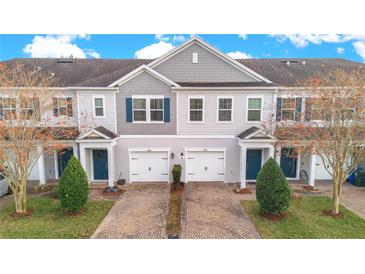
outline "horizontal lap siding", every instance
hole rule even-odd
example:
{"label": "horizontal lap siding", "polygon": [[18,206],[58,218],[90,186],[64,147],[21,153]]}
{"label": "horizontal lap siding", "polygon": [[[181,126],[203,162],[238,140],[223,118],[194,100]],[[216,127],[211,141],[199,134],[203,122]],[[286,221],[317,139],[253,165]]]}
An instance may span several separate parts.
{"label": "horizontal lap siding", "polygon": [[[95,91],[93,92],[79,91],[79,97],[80,119],[80,126],[83,130],[81,131],[99,126],[102,126],[113,132],[116,132],[115,121],[115,92],[99,92]],[[104,96],[105,100],[105,110],[104,108],[105,117],[102,118],[98,117],[94,117],[93,100],[93,96]]]}
{"label": "horizontal lap siding", "polygon": [[[171,93],[171,87],[168,85],[146,72],[144,72],[139,75],[122,85],[121,85],[117,94],[117,125],[118,133],[123,135],[136,134],[156,134],[163,135],[176,134],[176,97],[175,93]],[[146,124],[130,123],[126,122],[126,98],[133,95],[162,95],[170,99],[170,122],[158,124]]]}
{"label": "horizontal lap siding", "polygon": [[[195,44],[172,57],[154,68],[157,71],[163,75],[176,82],[252,82],[256,81],[243,72],[234,67],[200,46]],[[198,63],[192,63],[192,53],[198,53]]]}
{"label": "horizontal lap siding", "polygon": [[[178,99],[179,105],[178,114],[179,112],[178,131],[178,135],[202,135],[206,134],[219,135],[236,135],[248,128],[252,126],[260,126],[261,122],[255,123],[246,123],[246,100],[247,96],[263,96],[263,108],[262,119],[267,121],[271,118],[273,111],[273,93],[262,93],[256,94],[252,92],[243,93],[232,93],[221,91],[223,92],[178,92]],[[233,96],[234,100],[233,119],[233,123],[217,123],[217,97]],[[189,111],[188,113],[189,96],[205,96],[204,119],[204,123],[189,123],[188,120]]]}

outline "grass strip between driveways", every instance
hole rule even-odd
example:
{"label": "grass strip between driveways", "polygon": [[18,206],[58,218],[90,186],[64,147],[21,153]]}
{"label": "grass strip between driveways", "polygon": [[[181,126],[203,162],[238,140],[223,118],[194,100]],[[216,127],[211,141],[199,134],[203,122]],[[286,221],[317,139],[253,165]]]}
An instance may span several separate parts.
{"label": "grass strip between driveways", "polygon": [[112,207],[114,203],[110,201],[91,201],[87,202],[84,212],[76,216],[64,216],[60,204],[59,200],[50,197],[45,196],[41,197],[33,197],[28,199],[28,209],[33,210],[33,214],[31,217],[13,218],[8,215],[15,211],[14,201],[12,201],[3,206],[0,210],[0,238],[21,239],[27,239],[31,238],[38,239],[54,239],[89,238],[94,232],[103,219]]}
{"label": "grass strip between driveways", "polygon": [[167,221],[166,232],[167,235],[179,235],[181,230],[181,217],[182,199],[184,188],[183,184],[181,184],[179,188],[177,190],[173,190],[173,184],[171,187],[172,189],[170,193],[169,209],[167,217]]}
{"label": "grass strip between driveways", "polygon": [[349,239],[354,238],[365,238],[365,220],[360,217],[349,210],[341,206],[340,211],[343,215],[342,219],[323,215],[321,210],[331,209],[331,199],[327,197],[303,197],[292,201],[286,217],[280,220],[272,221],[260,215],[257,201],[241,201],[242,205],[263,238],[278,239],[324,239],[328,238],[332,239],[339,238]]}

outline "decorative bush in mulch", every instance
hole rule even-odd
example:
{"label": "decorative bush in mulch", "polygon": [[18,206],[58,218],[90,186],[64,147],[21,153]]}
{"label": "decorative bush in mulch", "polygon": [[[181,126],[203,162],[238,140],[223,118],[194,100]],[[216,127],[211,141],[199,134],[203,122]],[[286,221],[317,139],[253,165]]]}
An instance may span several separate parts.
{"label": "decorative bush in mulch", "polygon": [[268,213],[262,212],[260,212],[260,215],[263,217],[272,221],[277,221],[283,219],[286,215],[286,213],[284,213],[276,215],[272,215]]}
{"label": "decorative bush in mulch", "polygon": [[184,183],[181,183],[178,185],[171,184],[170,191],[169,212],[168,210],[167,220],[166,235],[167,233],[169,239],[178,239],[181,229],[181,214],[182,198],[184,190]]}
{"label": "decorative bush in mulch", "polygon": [[82,208],[77,212],[73,212],[64,210],[63,213],[64,216],[69,217],[73,217],[82,215],[85,211],[86,213],[86,208]]}
{"label": "decorative bush in mulch", "polygon": [[246,188],[241,188],[243,189],[235,189],[232,191],[236,194],[253,194],[253,193],[250,189]]}

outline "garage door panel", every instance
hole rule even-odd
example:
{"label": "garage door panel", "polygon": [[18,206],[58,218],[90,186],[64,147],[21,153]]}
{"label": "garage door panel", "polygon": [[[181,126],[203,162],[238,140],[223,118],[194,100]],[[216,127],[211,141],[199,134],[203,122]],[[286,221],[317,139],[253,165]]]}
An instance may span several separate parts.
{"label": "garage door panel", "polygon": [[169,180],[168,165],[168,161],[167,152],[131,152],[130,165],[131,177],[131,181],[140,182],[148,182],[167,181]]}
{"label": "garage door panel", "polygon": [[215,152],[188,152],[187,163],[187,173],[188,181],[224,181],[224,152]]}

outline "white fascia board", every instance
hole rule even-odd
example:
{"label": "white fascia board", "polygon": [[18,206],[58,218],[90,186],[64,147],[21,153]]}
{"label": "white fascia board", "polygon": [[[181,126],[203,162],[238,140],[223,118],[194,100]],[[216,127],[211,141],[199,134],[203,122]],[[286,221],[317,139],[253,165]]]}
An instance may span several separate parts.
{"label": "white fascia board", "polygon": [[116,138],[123,139],[233,139],[237,137],[234,135],[121,135]]}
{"label": "white fascia board", "polygon": [[[248,140],[252,137],[253,137],[259,133],[263,134],[275,141],[277,140],[276,137],[272,136],[273,135],[268,134],[263,130],[261,129],[259,129],[254,132],[245,137],[243,140],[247,141]],[[267,140],[269,139],[264,139]]]}
{"label": "white fascia board", "polygon": [[231,91],[256,91],[263,91],[261,90],[272,92],[277,92],[278,88],[276,87],[172,87],[171,90],[176,92],[185,91],[220,91],[224,90]]}
{"label": "white fascia board", "polygon": [[177,87],[181,87],[179,85],[161,74],[149,67],[145,65],[141,65],[141,66],[132,71],[126,75],[122,77],[108,86],[109,87],[114,87],[117,85],[119,86],[132,79],[140,74],[144,72],[148,72],[149,73],[153,76],[171,86]]}
{"label": "white fascia board", "polygon": [[111,138],[103,134],[95,129],[93,129],[89,131],[79,137],[78,140],[81,140],[86,137],[93,133],[101,137],[107,139],[105,140],[110,140]]}
{"label": "white fascia board", "polygon": [[173,49],[155,60],[148,64],[149,67],[153,68],[158,65],[169,59],[184,49],[187,48],[195,43],[197,43],[204,48],[215,55],[236,68],[244,72],[249,74],[254,79],[263,81],[267,83],[271,83],[271,81],[247,67],[230,57],[223,53],[217,49],[211,46],[197,36],[194,36],[186,42],[174,49]]}

